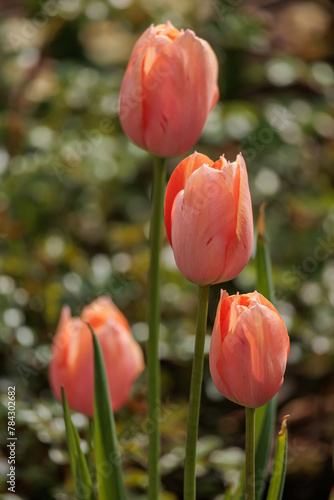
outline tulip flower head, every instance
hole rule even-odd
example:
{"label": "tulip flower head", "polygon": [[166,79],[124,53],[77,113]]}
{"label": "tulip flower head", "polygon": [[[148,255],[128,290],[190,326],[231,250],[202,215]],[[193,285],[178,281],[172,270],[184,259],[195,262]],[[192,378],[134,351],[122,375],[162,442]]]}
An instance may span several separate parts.
{"label": "tulip flower head", "polygon": [[223,156],[215,163],[207,156],[195,152],[180,163],[174,171],[167,186],[165,201],[165,225],[167,234],[173,250],[176,263],[182,274],[189,280],[201,286],[231,280],[241,272],[250,258],[253,241],[253,218],[246,166],[241,154],[238,155],[236,161],[230,164]]}
{"label": "tulip flower head", "polygon": [[62,310],[56,334],[53,340],[49,376],[51,388],[57,399],[61,402],[61,389],[63,385],[70,408],[91,417],[93,416],[94,398],[94,371],[92,334],[86,322],[92,326],[99,341],[103,355],[106,369],[112,407],[115,412],[124,404],[129,395],[134,381],[144,369],[144,362],[142,350],[133,337],[128,322],[124,316],[113,303],[109,297],[100,297],[92,303],[84,308],[80,318],[73,318],[67,305]]}
{"label": "tulip flower head", "polygon": [[217,102],[219,95],[217,83],[218,73],[218,61],[209,44],[195,35],[191,30],[179,31],[168,21],[166,24],[155,26],[151,25],[138,40],[133,50],[123,81],[120,94],[120,121],[126,135],[137,145],[160,157],[170,157],[182,154],[192,147],[197,141],[201,134],[209,112]]}
{"label": "tulip flower head", "polygon": [[267,299],[257,292],[241,295],[229,296],[226,291],[222,291],[211,339],[209,360],[212,379],[219,392],[231,401],[250,408],[257,408],[267,403],[278,391],[281,387],[289,353],[290,341],[283,320],[275,308]]}

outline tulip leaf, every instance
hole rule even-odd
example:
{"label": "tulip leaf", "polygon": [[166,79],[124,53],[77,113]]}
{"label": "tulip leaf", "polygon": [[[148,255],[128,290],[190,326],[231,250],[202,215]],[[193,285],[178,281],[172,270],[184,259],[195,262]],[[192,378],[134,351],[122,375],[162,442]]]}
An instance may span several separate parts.
{"label": "tulip leaf", "polygon": [[241,471],[239,479],[239,483],[237,487],[236,491],[233,497],[233,500],[244,500],[245,498],[245,462]]}
{"label": "tulip leaf", "polygon": [[76,487],[76,493],[78,500],[93,500],[94,496],[93,491],[93,486],[85,457],[81,449],[79,436],[77,430],[73,424],[70,416],[70,412],[64,390],[62,386],[62,401],[65,421],[66,435],[70,458],[71,467]]}
{"label": "tulip leaf", "polygon": [[288,436],[287,427],[286,423],[288,416],[283,417],[281,428],[279,432],[278,437],[272,476],[271,479],[268,493],[267,500],[281,500],[283,496],[284,485],[285,481],[286,470],[287,460]]}
{"label": "tulip leaf", "polygon": [[73,431],[73,425],[70,416],[70,411],[68,405],[67,400],[63,386],[61,389],[62,395],[62,401],[64,416],[66,433],[66,437],[67,443],[70,459],[71,468],[73,477],[76,479],[77,472],[76,471],[76,444]]}
{"label": "tulip leaf", "polygon": [[232,495],[232,485],[228,485],[224,493],[224,500],[232,500],[233,496]]}
{"label": "tulip leaf", "polygon": [[77,471],[77,494],[78,498],[83,498],[89,500],[94,500],[93,486],[87,463],[86,459],[81,449],[79,436],[77,430],[73,424],[73,432],[75,440],[76,445],[77,453],[76,459],[77,463],[76,467]]}
{"label": "tulip leaf", "polygon": [[275,424],[276,412],[276,396],[265,405],[256,409],[255,416],[256,451],[255,456],[255,465],[256,489],[255,494],[256,500],[260,500],[263,493],[267,471],[267,464],[269,459],[272,439],[273,435],[273,429]]}
{"label": "tulip leaf", "polygon": [[[256,439],[256,452],[255,463],[256,485],[256,499],[260,500],[264,489],[267,467],[270,451],[276,415],[276,396],[261,408],[256,409],[255,425]],[[274,303],[274,291],[271,266],[270,252],[265,233],[264,213],[265,205],[261,204],[258,222],[257,247],[256,254],[257,282],[257,290],[270,301]]]}
{"label": "tulip leaf", "polygon": [[105,367],[101,348],[97,338],[91,326],[87,324],[93,334],[95,387],[94,390],[94,443],[96,462],[96,471],[98,487],[99,500],[126,500],[126,496],[125,491],[120,464],[120,458],[118,450],[115,423],[111,404],[109,391]]}
{"label": "tulip leaf", "polygon": [[257,291],[267,298],[267,299],[273,303],[275,299],[274,296],[274,290],[272,277],[270,253],[267,241],[265,236],[264,215],[264,211],[265,205],[261,204],[260,211],[258,221],[258,230],[257,239],[256,258],[257,280]]}

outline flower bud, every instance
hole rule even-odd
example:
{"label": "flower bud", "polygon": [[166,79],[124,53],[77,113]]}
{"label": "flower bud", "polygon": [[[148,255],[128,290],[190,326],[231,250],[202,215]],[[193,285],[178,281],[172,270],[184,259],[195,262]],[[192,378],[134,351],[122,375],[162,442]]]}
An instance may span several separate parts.
{"label": "flower bud", "polygon": [[125,402],[129,395],[132,385],[135,380],[144,369],[144,362],[142,350],[133,337],[128,322],[124,316],[113,303],[109,297],[101,297],[83,309],[80,318],[73,318],[68,305],[63,308],[56,334],[53,340],[49,373],[49,377],[51,388],[57,399],[61,402],[61,389],[63,385],[70,409],[86,414],[89,418],[93,416],[94,398],[94,370],[92,334],[86,323],[91,325],[99,341],[103,355],[113,411],[117,411]]}
{"label": "flower bud", "polygon": [[165,201],[165,223],[167,234],[173,250],[176,263],[183,275],[189,280],[200,285],[206,285],[231,280],[241,272],[250,258],[253,241],[253,218],[246,166],[241,153],[237,157],[236,162],[230,163],[222,157],[214,163],[206,156],[195,152],[180,163],[174,171],[167,186]]}
{"label": "flower bud", "polygon": [[222,395],[238,404],[251,408],[257,408],[267,403],[278,391],[281,387],[289,353],[290,343],[288,334],[283,320],[273,305],[263,296],[257,292],[240,295],[229,296],[226,291],[222,291],[212,335],[209,358],[211,376],[216,387]]}
{"label": "flower bud", "polygon": [[160,157],[170,157],[182,154],[191,148],[199,139],[209,113],[217,102],[219,95],[217,83],[218,73],[218,61],[209,44],[195,35],[191,30],[179,31],[168,21],[166,24],[155,26],[151,25],[138,40],[133,50],[123,81],[120,94],[120,121],[126,135],[137,145]]}

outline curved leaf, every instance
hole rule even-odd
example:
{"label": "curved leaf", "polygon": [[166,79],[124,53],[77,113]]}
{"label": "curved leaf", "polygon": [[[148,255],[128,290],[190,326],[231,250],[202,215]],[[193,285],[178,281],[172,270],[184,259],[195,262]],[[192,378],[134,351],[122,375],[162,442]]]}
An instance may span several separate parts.
{"label": "curved leaf", "polygon": [[96,471],[98,486],[99,500],[126,500],[125,490],[122,476],[113,411],[112,409],[107,379],[102,351],[97,338],[91,326],[87,324],[92,332],[94,351],[94,374],[95,378],[94,401],[94,443],[96,462]]}
{"label": "curved leaf", "polygon": [[64,389],[62,386],[62,402],[63,406],[65,423],[67,442],[69,451],[71,467],[76,487],[76,492],[78,500],[93,500],[94,496],[93,491],[93,486],[92,482],[85,457],[81,449],[79,436],[77,430],[73,424],[70,415],[70,413]]}
{"label": "curved leaf", "polygon": [[273,468],[273,472],[267,497],[267,500],[281,500],[283,495],[286,471],[287,459],[288,437],[287,427],[286,423],[288,416],[282,418],[282,423],[280,431],[279,431],[274,463]]}

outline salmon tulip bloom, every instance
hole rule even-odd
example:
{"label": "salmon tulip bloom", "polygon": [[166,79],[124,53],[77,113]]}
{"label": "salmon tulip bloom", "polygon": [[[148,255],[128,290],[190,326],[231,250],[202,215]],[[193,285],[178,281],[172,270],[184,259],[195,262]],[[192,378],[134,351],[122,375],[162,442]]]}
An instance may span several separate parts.
{"label": "salmon tulip bloom", "polygon": [[236,161],[230,164],[223,156],[215,163],[207,156],[195,152],[180,163],[174,171],[167,186],[165,201],[165,223],[166,231],[174,253],[176,263],[182,274],[191,281],[200,285],[207,285],[231,280],[241,272],[250,258],[253,241],[253,218],[246,166],[241,154],[238,155]]}
{"label": "salmon tulip bloom", "polygon": [[108,297],[101,297],[83,309],[80,318],[73,318],[68,306],[63,307],[56,334],[53,341],[49,371],[49,377],[51,388],[57,399],[61,402],[61,389],[63,385],[70,408],[91,417],[93,416],[94,396],[94,371],[92,334],[86,323],[90,324],[94,330],[101,346],[105,364],[110,394],[113,410],[116,411],[124,404],[128,397],[133,383],[145,367],[142,350],[133,337],[128,322],[124,316]]}
{"label": "salmon tulip bloom", "polygon": [[120,95],[120,121],[124,131],[131,141],[140,147],[160,157],[170,157],[182,154],[191,148],[199,139],[210,111],[218,101],[219,93],[217,84],[218,72],[218,61],[210,45],[205,41],[198,38],[192,30],[180,31],[169,22],[155,27],[151,25],[138,40],[134,48],[122,83]]}
{"label": "salmon tulip bloom", "polygon": [[240,295],[229,296],[227,292],[222,291],[211,339],[209,360],[212,379],[219,392],[231,401],[250,408],[257,408],[267,403],[278,391],[282,384],[290,346],[289,337],[283,320],[276,309],[267,299],[257,292]]}

